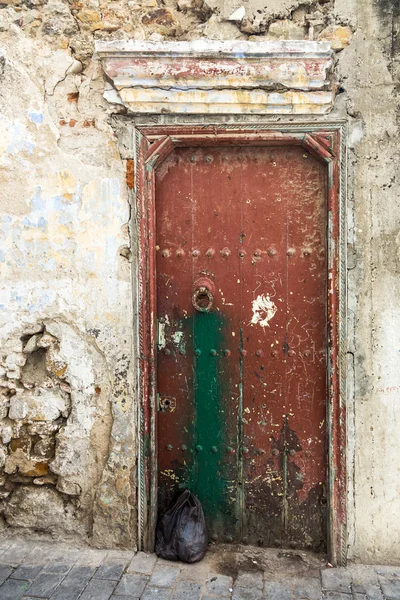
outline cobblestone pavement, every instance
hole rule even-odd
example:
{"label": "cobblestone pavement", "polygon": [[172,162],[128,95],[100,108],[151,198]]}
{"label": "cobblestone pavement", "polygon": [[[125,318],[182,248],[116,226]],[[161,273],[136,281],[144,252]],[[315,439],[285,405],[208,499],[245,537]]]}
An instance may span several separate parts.
{"label": "cobblestone pavement", "polygon": [[57,543],[39,542],[13,538],[0,540],[0,600],[31,600],[36,599],[67,600],[291,600],[400,600],[400,567],[351,565],[346,569],[331,569],[322,557],[308,552],[225,546],[211,547],[203,561],[193,565],[164,561],[153,555],[123,551],[100,550]]}

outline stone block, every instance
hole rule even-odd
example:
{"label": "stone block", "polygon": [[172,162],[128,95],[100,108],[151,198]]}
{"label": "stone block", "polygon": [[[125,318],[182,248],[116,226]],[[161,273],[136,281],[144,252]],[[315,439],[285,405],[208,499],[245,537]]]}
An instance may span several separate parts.
{"label": "stone block", "polygon": [[154,570],[152,575],[150,579],[150,585],[157,587],[172,587],[175,583],[175,581],[179,575],[180,569],[176,567],[171,566],[157,565]]}
{"label": "stone block", "polygon": [[163,34],[170,34],[176,31],[179,25],[179,23],[172,12],[167,8],[158,8],[148,11],[142,18],[142,23],[148,27],[152,27],[156,31]]}
{"label": "stone block", "polygon": [[148,577],[144,575],[127,574],[123,575],[115,591],[115,595],[120,596],[131,596],[139,599],[148,581]]}
{"label": "stone block", "polygon": [[205,587],[205,591],[207,594],[220,596],[223,597],[230,597],[232,592],[233,585],[233,581],[232,577],[227,576],[218,574],[213,574],[211,573]]}
{"label": "stone block", "polygon": [[122,575],[124,570],[124,563],[114,562],[116,563],[105,563],[100,566],[96,572],[95,578],[100,579],[113,580],[118,581]]}
{"label": "stone block", "polygon": [[200,600],[202,587],[200,584],[195,583],[187,581],[179,581],[176,586],[171,600],[186,600],[188,599],[193,600]]}
{"label": "stone block", "polygon": [[127,569],[128,573],[134,572],[146,574],[150,575],[157,561],[157,556],[154,554],[150,554],[142,552],[138,552],[133,558],[130,564]]}
{"label": "stone block", "polygon": [[400,580],[396,579],[389,580],[387,579],[381,578],[380,581],[383,594],[386,600],[400,600]]}
{"label": "stone block", "polygon": [[15,370],[16,368],[24,366],[26,362],[26,358],[23,353],[17,352],[9,354],[6,358],[5,363],[5,364],[8,369]]}
{"label": "stone block", "polygon": [[54,489],[48,488],[40,488],[28,486],[21,486],[15,490],[5,508],[4,514],[8,525],[25,528],[30,527],[43,530],[59,529],[63,527],[68,527],[68,521],[63,502],[60,496]]}
{"label": "stone block", "polygon": [[322,586],[323,590],[351,594],[352,577],[351,573],[343,568],[336,568],[332,569],[325,569],[321,571],[322,581]]}
{"label": "stone block", "polygon": [[326,591],[323,596],[324,600],[353,600],[352,597],[351,593],[344,593],[332,591]]}
{"label": "stone block", "polygon": [[40,477],[46,475],[48,471],[48,462],[42,459],[38,459],[34,457],[30,458],[29,459],[23,449],[18,448],[6,457],[5,466],[5,473],[12,474],[18,472],[21,476],[30,477]]}
{"label": "stone block", "polygon": [[84,28],[90,31],[95,31],[99,30],[104,29],[104,25],[102,22],[100,13],[93,9],[87,8],[77,13],[77,18],[82,24]]}
{"label": "stone block", "polygon": [[292,21],[284,19],[286,20],[278,20],[271,23],[268,29],[268,37],[271,39],[276,39],[299,40],[306,39],[306,28]]}
{"label": "stone block", "polygon": [[30,586],[28,590],[28,595],[39,598],[49,598],[61,582],[65,575],[66,574],[48,573],[41,573]]}
{"label": "stone block", "polygon": [[262,589],[263,585],[263,576],[261,572],[246,572],[240,571],[235,582],[235,587],[254,588]]}
{"label": "stone block", "polygon": [[107,580],[92,579],[89,583],[80,597],[80,600],[108,600],[112,594],[116,585],[116,582]]}
{"label": "stone block", "polygon": [[0,564],[0,585],[10,576],[13,570],[11,566],[9,565],[4,564]]}
{"label": "stone block", "polygon": [[25,581],[20,581],[12,579],[8,579],[0,587],[0,596],[1,600],[19,600],[24,594],[29,587],[29,582]]}
{"label": "stone block", "polygon": [[382,576],[389,580],[396,579],[400,579],[400,567],[392,566],[378,566],[374,568],[377,574],[377,575]]}
{"label": "stone block", "polygon": [[262,589],[252,588],[235,587],[233,591],[232,600],[261,600],[262,596]]}
{"label": "stone block", "polygon": [[310,600],[321,600],[322,595],[321,584],[319,579],[315,579],[309,577],[305,578],[297,578],[291,582],[292,591],[295,598],[298,598]]}
{"label": "stone block", "polygon": [[70,571],[72,567],[72,563],[70,562],[66,562],[57,560],[53,562],[51,561],[46,564],[43,569],[43,573],[46,573],[61,574],[65,576]]}
{"label": "stone block", "polygon": [[[145,591],[141,597],[141,600],[170,600],[172,593],[172,589],[168,588],[150,587],[146,587]],[[183,597],[186,600],[191,596],[187,595]]]}
{"label": "stone block", "polygon": [[353,581],[352,587],[353,593],[362,595],[367,596],[368,600],[382,600],[382,594],[380,589],[378,585],[374,585],[370,583],[366,582],[360,582],[354,583]]}
{"label": "stone block", "polygon": [[267,581],[264,583],[263,600],[292,600],[292,595],[290,590],[288,586],[284,583],[278,582]]}
{"label": "stone block", "polygon": [[93,575],[95,571],[95,568],[86,566],[73,567],[52,596],[52,600],[77,600]]}
{"label": "stone block", "polygon": [[68,397],[57,388],[47,389],[49,388],[36,388],[32,390],[18,391],[15,395],[10,398],[9,418],[14,420],[41,421],[54,421],[61,416],[68,416],[70,406]]}
{"label": "stone block", "polygon": [[201,561],[197,563],[191,564],[187,564],[183,565],[180,574],[179,579],[196,583],[202,583],[206,581],[209,577],[210,565],[207,560],[207,555],[206,558]]}
{"label": "stone block", "polygon": [[36,565],[22,564],[14,571],[10,578],[22,580],[33,581],[39,574],[43,567],[42,565]]}
{"label": "stone block", "polygon": [[99,567],[103,563],[107,556],[107,551],[103,550],[97,550],[93,548],[86,548],[79,554],[81,555],[77,558],[76,565],[85,565],[93,567]]}
{"label": "stone block", "polygon": [[0,446],[0,468],[4,467],[6,461],[7,455],[7,449],[5,446],[1,445]]}
{"label": "stone block", "polygon": [[323,30],[319,35],[319,40],[324,41],[330,42],[333,50],[337,51],[341,50],[347,46],[350,42],[353,34],[349,26],[337,26],[331,25]]}

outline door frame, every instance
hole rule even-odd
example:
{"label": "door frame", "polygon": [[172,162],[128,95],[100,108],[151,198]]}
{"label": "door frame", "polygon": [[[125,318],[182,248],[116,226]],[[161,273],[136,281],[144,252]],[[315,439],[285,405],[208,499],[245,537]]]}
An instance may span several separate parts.
{"label": "door frame", "polygon": [[[136,201],[134,208],[133,229],[136,239],[138,295],[137,299],[138,321],[137,360],[138,384],[138,549],[152,552],[154,548],[155,530],[157,514],[157,467],[158,459],[156,430],[157,424],[156,379],[156,314],[155,207],[155,170],[176,147],[247,146],[297,145],[303,147],[321,162],[327,165],[328,185],[327,210],[328,269],[327,278],[328,285],[327,294],[328,386],[326,420],[328,462],[327,483],[328,507],[328,558],[333,565],[345,565],[347,555],[347,489],[346,464],[346,239],[346,122],[324,122],[310,124],[281,123],[210,125],[143,125],[135,127],[134,162],[135,175],[134,194]],[[130,177],[132,167],[129,163]]]}

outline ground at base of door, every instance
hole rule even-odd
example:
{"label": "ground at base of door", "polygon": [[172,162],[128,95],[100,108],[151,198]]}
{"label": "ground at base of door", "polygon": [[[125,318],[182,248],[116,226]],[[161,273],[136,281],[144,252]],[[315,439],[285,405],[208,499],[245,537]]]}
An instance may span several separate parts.
{"label": "ground at base of door", "polygon": [[52,542],[30,541],[13,537],[0,540],[0,600],[29,600],[38,599],[65,600],[324,600],[400,600],[400,567],[351,565],[346,568],[331,568],[321,556],[303,551],[253,548],[246,546],[211,546],[202,562],[191,565],[158,559],[154,554],[114,550],[101,550]]}

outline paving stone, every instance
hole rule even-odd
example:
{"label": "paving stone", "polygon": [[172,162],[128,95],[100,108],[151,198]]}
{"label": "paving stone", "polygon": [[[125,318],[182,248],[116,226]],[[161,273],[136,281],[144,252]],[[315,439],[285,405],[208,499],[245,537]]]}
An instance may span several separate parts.
{"label": "paving stone", "polygon": [[374,568],[363,565],[354,565],[349,568],[349,570],[351,573],[353,581],[352,585],[352,589],[354,593],[364,594],[368,593],[366,591],[367,587],[378,586],[378,577],[374,569]]}
{"label": "paving stone", "polygon": [[400,600],[400,580],[391,580],[383,578],[380,578],[380,582],[383,594],[386,600]]}
{"label": "paving stone", "polygon": [[0,564],[0,585],[10,576],[13,571],[13,569],[10,565]]}
{"label": "paving stone", "polygon": [[250,588],[255,588],[262,589],[263,585],[263,577],[262,573],[258,571],[254,572],[246,572],[240,571],[236,580],[235,586],[239,587]]}
{"label": "paving stone", "polygon": [[84,589],[95,572],[97,568],[86,566],[76,566],[78,567],[73,567],[52,596],[52,600],[77,600]]}
{"label": "paving stone", "polygon": [[262,596],[262,590],[254,587],[253,588],[235,587],[233,590],[232,600],[261,600]]}
{"label": "paving stone", "polygon": [[41,572],[29,588],[29,595],[32,596],[42,598],[49,598],[54,591],[63,579],[64,579],[65,573],[45,573]]}
{"label": "paving stone", "polygon": [[390,566],[378,566],[374,568],[376,572],[379,576],[382,576],[390,580],[396,579],[400,579],[400,567]]}
{"label": "paving stone", "polygon": [[16,569],[10,577],[14,579],[33,581],[39,574],[43,567],[43,565],[34,565],[22,564]]}
{"label": "paving stone", "polygon": [[98,550],[90,548],[83,548],[78,558],[75,563],[77,565],[84,565],[98,567],[104,562],[108,554],[108,550]]}
{"label": "paving stone", "polygon": [[[140,600],[170,600],[172,593],[172,589],[167,588],[151,587],[147,586]],[[185,600],[189,600],[190,596],[184,596]]]}
{"label": "paving stone", "polygon": [[172,566],[157,565],[154,569],[149,582],[151,586],[158,587],[172,587],[180,573],[180,569],[176,566],[172,567]]}
{"label": "paving stone", "polygon": [[4,536],[3,539],[0,540],[0,552],[2,552],[8,548],[12,545],[12,540],[6,539]]}
{"label": "paving stone", "polygon": [[0,600],[18,600],[22,597],[29,587],[30,583],[26,581],[22,581],[11,579],[7,579],[0,588]]}
{"label": "paving stone", "polygon": [[353,583],[352,589],[354,594],[360,594],[367,597],[368,600],[382,600],[382,594],[380,589],[378,585],[373,585],[369,583],[361,584],[359,583],[355,584]]}
{"label": "paving stone", "polygon": [[33,545],[22,541],[18,541],[20,542],[15,542],[7,549],[2,553],[1,558],[1,563],[17,566],[21,563],[28,554],[32,551]]}
{"label": "paving stone", "polygon": [[113,580],[118,581],[122,575],[124,571],[125,565],[122,563],[117,562],[115,563],[103,563],[97,570],[94,577],[98,579],[102,579]]}
{"label": "paving stone", "polygon": [[291,581],[291,585],[292,591],[294,598],[298,599],[311,600],[321,600],[322,595],[322,591],[320,581],[316,579],[310,578],[297,578]]}
{"label": "paving stone", "polygon": [[117,563],[124,564],[124,568],[131,562],[136,553],[132,551],[118,550],[109,550],[106,558],[104,562],[109,563]]}
{"label": "paving stone", "polygon": [[70,571],[73,566],[73,563],[59,562],[48,562],[43,568],[43,573],[56,574],[65,575]]}
{"label": "paving stone", "polygon": [[351,600],[352,596],[346,593],[336,592],[332,591],[328,591],[323,594],[323,600]]}
{"label": "paving stone", "polygon": [[201,592],[202,586],[199,584],[188,581],[179,581],[176,586],[172,598],[174,600],[199,600],[201,596]]}
{"label": "paving stone", "polygon": [[118,596],[131,596],[134,598],[140,598],[147,583],[149,578],[145,575],[133,574],[126,574],[122,576],[122,577],[114,593]]}
{"label": "paving stone", "polygon": [[350,572],[343,568],[332,568],[330,569],[325,569],[321,571],[322,579],[322,586],[323,590],[351,594],[351,590],[352,576]]}
{"label": "paving stone", "polygon": [[264,600],[292,600],[292,596],[291,592],[289,588],[286,584],[280,582],[276,582],[266,581],[264,584],[264,592],[263,596]]}
{"label": "paving stone", "polygon": [[210,565],[207,561],[203,559],[203,561],[192,564],[187,564],[183,565],[180,572],[179,579],[181,580],[204,584],[204,583],[209,577]]}
{"label": "paving stone", "polygon": [[230,597],[233,586],[233,581],[231,577],[217,574],[210,573],[209,578],[206,584],[205,591],[208,594],[224,597]]}
{"label": "paving stone", "polygon": [[142,552],[138,552],[133,558],[130,564],[127,569],[127,573],[136,572],[150,575],[154,568],[157,561],[157,556],[154,554],[149,554]]}
{"label": "paving stone", "polygon": [[109,600],[112,594],[116,585],[116,582],[108,580],[91,579],[90,581],[80,597],[80,600]]}
{"label": "paving stone", "polygon": [[112,595],[110,599],[111,600],[138,600],[138,596],[120,596]]}

